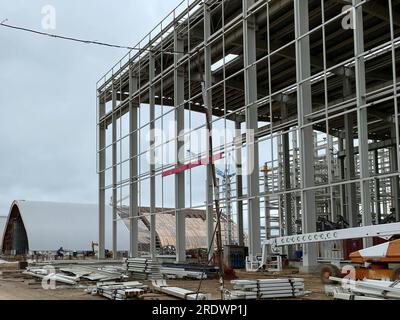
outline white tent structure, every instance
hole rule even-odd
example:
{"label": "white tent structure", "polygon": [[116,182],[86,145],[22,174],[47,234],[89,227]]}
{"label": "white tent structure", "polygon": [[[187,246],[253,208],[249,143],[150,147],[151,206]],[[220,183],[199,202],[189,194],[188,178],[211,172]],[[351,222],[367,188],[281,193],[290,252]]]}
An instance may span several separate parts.
{"label": "white tent structure", "polygon": [[4,231],[7,220],[7,217],[3,216],[0,216],[0,253],[1,251],[2,243]]}
{"label": "white tent structure", "polygon": [[[90,204],[57,203],[49,202],[23,201],[14,201],[11,206],[2,238],[2,251],[6,253],[17,254],[23,254],[35,251],[55,251],[62,247],[66,250],[87,251],[92,250],[91,244],[98,241],[98,206]],[[127,228],[122,221],[118,221],[118,251],[129,251],[129,233]],[[111,207],[106,207],[106,249],[111,250],[112,231],[112,212]]]}

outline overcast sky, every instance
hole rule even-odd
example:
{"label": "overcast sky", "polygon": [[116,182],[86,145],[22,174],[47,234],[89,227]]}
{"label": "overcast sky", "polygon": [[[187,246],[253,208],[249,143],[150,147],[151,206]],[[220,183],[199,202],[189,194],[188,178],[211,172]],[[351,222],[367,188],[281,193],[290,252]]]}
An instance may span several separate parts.
{"label": "overcast sky", "polygon": [[[7,215],[11,203],[14,199],[97,203],[96,148],[96,83],[107,70],[125,54],[126,50],[87,45],[44,37],[0,27],[0,215]],[[180,2],[177,0],[116,0],[112,1],[100,0],[29,0],[0,0],[0,21],[7,19],[9,24],[45,31],[42,27],[42,8],[48,4],[56,9],[56,29],[48,32],[75,37],[130,46],[134,45]]]}

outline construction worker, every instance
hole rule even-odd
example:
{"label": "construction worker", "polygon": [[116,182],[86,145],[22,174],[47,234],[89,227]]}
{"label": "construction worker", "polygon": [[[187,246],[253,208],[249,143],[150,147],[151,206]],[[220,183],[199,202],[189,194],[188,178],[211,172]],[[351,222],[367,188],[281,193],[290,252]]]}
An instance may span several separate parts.
{"label": "construction worker", "polygon": [[56,259],[59,258],[63,259],[64,255],[64,250],[62,246],[58,251],[57,249],[56,255]]}

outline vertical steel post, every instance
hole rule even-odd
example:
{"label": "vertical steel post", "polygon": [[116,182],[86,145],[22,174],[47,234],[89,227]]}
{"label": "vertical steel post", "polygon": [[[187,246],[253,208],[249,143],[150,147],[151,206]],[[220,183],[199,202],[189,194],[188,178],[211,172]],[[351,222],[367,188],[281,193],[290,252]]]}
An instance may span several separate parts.
{"label": "vertical steel post", "polygon": [[[399,176],[396,176],[391,178],[391,180],[390,185],[391,183],[392,211],[395,213],[396,221],[400,221],[400,205],[399,182]],[[398,167],[398,162],[397,143],[396,145],[390,148],[389,160],[390,162],[390,170],[393,172],[398,172],[399,168]],[[396,140],[396,124],[393,124],[391,130],[391,138],[395,140]]]}
{"label": "vertical steel post", "polygon": [[138,88],[138,80],[137,76],[133,74],[132,67],[130,65],[129,74],[129,125],[129,143],[130,165],[130,193],[129,204],[130,232],[130,258],[138,257],[138,220],[139,216],[138,199],[138,161],[137,157],[138,153],[138,111],[139,105],[138,101],[133,101],[133,94],[137,92]]}
{"label": "vertical steel post", "polygon": [[98,256],[99,259],[105,259],[105,207],[106,203],[105,194],[105,180],[106,158],[106,125],[101,119],[105,114],[105,104],[104,99],[99,91],[98,102],[99,106],[98,133],[98,154],[99,176],[99,225]]}
{"label": "vertical steel post", "polygon": [[113,84],[112,89],[112,242],[113,258],[117,260],[117,215],[118,217],[117,210],[117,189],[118,177],[117,172],[118,174],[117,155],[117,116],[116,112],[117,102],[117,94],[114,82]]}
{"label": "vertical steel post", "polygon": [[236,135],[235,138],[235,149],[236,171],[236,179],[237,201],[237,212],[238,234],[238,238],[239,246],[244,246],[244,238],[243,217],[243,202],[241,199],[243,196],[243,185],[242,180],[243,182],[242,161],[242,149],[243,141],[242,143],[241,125],[241,121],[236,121],[235,124]]}
{"label": "vertical steel post", "polygon": [[[352,113],[346,113],[344,116],[345,152],[345,156],[346,180],[350,181],[355,178],[354,137],[354,118]],[[346,185],[347,201],[347,217],[350,227],[358,227],[358,220],[357,218],[358,214],[356,192],[356,187],[355,183],[351,183]],[[349,75],[349,70],[345,69],[343,83],[343,94],[345,98],[349,98],[352,92],[351,85],[351,81]]]}
{"label": "vertical steel post", "polygon": [[[211,55],[211,44],[208,43],[211,33],[211,14],[209,6],[204,2],[204,40],[205,44],[204,49],[204,65],[205,97],[205,102],[206,106],[212,114],[212,92],[210,88],[212,87]],[[206,210],[207,240],[207,247],[213,249],[213,245],[212,241],[214,232],[214,209],[213,186],[212,167],[211,163],[207,165],[206,172],[206,202],[207,206]],[[213,256],[213,250],[209,250],[209,259]],[[206,136],[206,141],[208,141],[208,134],[212,134],[206,130],[207,138]],[[210,124],[211,128],[212,130],[212,124]]]}
{"label": "vertical steel post", "polygon": [[155,59],[154,54],[152,51],[149,55],[149,84],[150,82],[149,91],[149,104],[150,136],[150,201],[150,254],[152,259],[156,259],[156,198],[155,175],[156,171],[155,170],[155,87],[154,83],[155,73]]}
{"label": "vertical steel post", "polygon": [[255,0],[243,0],[243,17],[244,67],[245,68],[244,75],[245,102],[246,108],[245,114],[247,131],[246,136],[247,162],[248,197],[248,220],[249,256],[253,258],[261,254],[260,214],[259,193],[259,156],[258,143],[255,138],[258,128],[258,111],[256,102],[258,97],[257,92],[257,68],[255,64],[256,60],[256,21],[254,15],[249,15],[248,8],[255,3]]}
{"label": "vertical steel post", "polygon": [[[285,225],[285,235],[293,235],[293,227],[292,204],[292,195],[288,192],[291,188],[291,183],[290,160],[290,154],[289,133],[284,133],[282,137],[283,164],[283,175],[284,189],[287,193],[283,196],[284,198]],[[281,106],[282,119],[287,121],[288,115],[286,98],[285,96]],[[294,258],[294,253],[293,246],[288,246],[288,258],[290,259]]]}
{"label": "vertical steel post", "polygon": [[[374,186],[375,192],[374,197],[375,195],[375,205],[376,223],[380,225],[381,219],[381,212],[380,199],[381,201],[380,192],[380,182],[379,178],[376,178],[374,182]],[[374,150],[374,173],[379,176],[379,150],[377,149],[378,150]]]}
{"label": "vertical steel post", "polygon": [[[178,33],[176,24],[174,32],[174,46],[175,50],[174,61],[174,103],[175,111],[176,133],[176,165],[180,166],[184,164],[184,137],[182,136],[185,128],[184,123],[184,70],[182,66],[179,66],[179,60],[183,57],[184,45],[184,41]],[[175,175],[175,191],[176,213],[176,258],[177,262],[182,262],[186,261],[186,245],[185,222],[185,173],[182,172]]]}
{"label": "vertical steel post", "polygon": [[[304,127],[309,122],[306,116],[312,112],[311,80],[305,80],[311,76],[310,59],[310,37],[305,35],[309,30],[309,18],[308,1],[294,0],[295,25],[296,47],[296,62],[298,105],[298,121],[300,128],[300,154],[301,188],[314,187],[314,147],[313,126]],[[302,191],[302,226],[303,233],[311,233],[316,231],[316,214],[315,191],[311,190]],[[303,260],[303,267],[312,269],[317,263],[317,252],[315,244],[304,245]]]}
{"label": "vertical steel post", "polygon": [[[362,5],[353,9],[354,17],[354,42],[355,64],[356,88],[357,110],[357,120],[359,147],[360,167],[360,179],[365,179],[370,177],[369,166],[368,124],[368,119],[367,108],[365,108],[366,100],[365,60],[364,56],[359,56],[364,53],[363,12]],[[371,205],[370,189],[368,180],[364,180],[360,182],[361,202],[362,218],[363,226],[367,226],[372,224]],[[364,247],[372,246],[372,239],[364,239]],[[353,6],[355,6],[363,1],[361,0],[353,0]]]}

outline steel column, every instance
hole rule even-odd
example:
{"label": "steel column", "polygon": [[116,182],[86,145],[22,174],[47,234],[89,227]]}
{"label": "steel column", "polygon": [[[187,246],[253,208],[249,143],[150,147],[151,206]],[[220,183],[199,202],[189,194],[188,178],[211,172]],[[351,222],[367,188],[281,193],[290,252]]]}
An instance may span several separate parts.
{"label": "steel column", "polygon": [[150,137],[150,202],[150,254],[152,259],[156,259],[156,204],[155,169],[155,87],[154,83],[155,73],[155,60],[154,53],[150,53],[149,58],[149,80],[150,84],[149,89],[149,105]]}
{"label": "steel column", "polygon": [[[376,223],[380,225],[381,219],[381,213],[380,198],[381,200],[380,193],[380,183],[379,178],[376,178],[374,182],[375,186],[374,185],[375,193],[375,205]],[[375,150],[373,151],[374,155],[374,173],[379,176],[379,150]]]}
{"label": "steel column", "polygon": [[112,113],[113,111],[112,118],[112,242],[113,258],[116,259],[117,257],[117,215],[118,217],[117,208],[117,191],[118,175],[117,177],[118,172],[117,157],[117,117],[116,113],[117,101],[117,95],[115,86],[113,83],[112,90]]}
{"label": "steel column", "polygon": [[[290,160],[290,154],[289,133],[285,132],[282,136],[283,165],[283,174],[284,190],[288,192],[291,188],[291,183]],[[290,235],[294,234],[293,228],[292,203],[292,193],[286,193],[283,197],[285,217],[285,235]],[[281,102],[281,109],[282,119],[288,119],[288,114],[286,98]],[[294,251],[295,251],[293,246],[288,246],[288,258],[291,259],[295,257]]]}
{"label": "steel column", "polygon": [[[174,49],[177,52],[174,56],[174,99],[176,130],[176,165],[180,166],[184,164],[184,139],[182,135],[184,128],[184,70],[182,66],[179,66],[179,60],[182,58],[184,49],[184,42],[183,40],[176,30],[174,32]],[[177,262],[182,262],[186,261],[186,245],[185,222],[185,176],[183,171],[175,175],[175,191],[176,213],[176,258]]]}
{"label": "steel column", "polygon": [[[399,180],[399,176],[396,176],[391,178],[391,188],[392,206],[392,210],[395,214],[396,220],[398,223],[400,220],[400,207]],[[390,148],[389,162],[390,160],[390,170],[393,172],[398,172],[398,159],[397,146],[394,146]],[[397,125],[393,124],[391,130],[391,138],[397,139],[396,138],[396,126]]]}
{"label": "steel column", "polygon": [[104,122],[101,122],[101,118],[105,113],[105,103],[100,95],[98,98],[99,107],[98,142],[98,149],[99,183],[99,225],[98,254],[98,259],[105,259],[105,207],[106,203],[105,194],[105,180],[106,158],[106,126]]}
{"label": "steel column", "polygon": [[235,123],[236,136],[235,139],[235,144],[236,176],[236,180],[237,200],[236,205],[237,203],[237,214],[238,234],[238,238],[239,246],[244,246],[244,241],[243,218],[243,202],[241,199],[243,196],[243,179],[242,174],[243,176],[242,167],[242,141],[241,126],[241,122],[237,121]]}
{"label": "steel column", "polygon": [[259,155],[258,144],[255,140],[255,136],[258,130],[258,113],[256,101],[258,97],[257,92],[257,68],[254,64],[256,61],[256,22],[254,15],[248,15],[248,8],[255,3],[255,0],[243,0],[243,9],[244,19],[243,23],[244,67],[245,68],[244,75],[245,99],[246,109],[245,113],[246,123],[247,174],[248,186],[248,227],[249,249],[249,256],[254,257],[261,254],[260,212],[259,195]]}
{"label": "steel column", "polygon": [[[312,104],[311,81],[303,81],[311,76],[310,66],[310,41],[309,36],[301,37],[309,31],[308,1],[294,0],[296,46],[296,68],[298,88],[298,120],[300,128],[300,144],[301,180],[302,188],[314,187],[314,145],[313,126],[302,127],[308,123],[306,115],[312,113]],[[316,231],[316,214],[315,191],[302,191],[302,227],[303,233],[310,233]],[[312,268],[317,265],[317,252],[315,244],[304,245],[303,260],[303,267],[308,268]]]}
{"label": "steel column", "polygon": [[[367,108],[364,107],[366,103],[366,91],[365,68],[365,58],[362,56],[358,56],[364,53],[363,11],[362,6],[353,9],[354,13],[354,41],[355,65],[356,87],[357,111],[358,143],[359,141],[360,173],[360,178],[365,179],[370,177],[369,166],[368,128],[368,119]],[[361,197],[361,201],[362,221],[364,227],[372,224],[371,203],[369,181],[361,181],[360,185]],[[364,247],[372,246],[371,239],[364,239]],[[353,6],[354,6],[362,2],[361,0],[353,0]]]}
{"label": "steel column", "polygon": [[[209,6],[205,1],[204,6],[204,44],[205,42],[204,51],[204,65],[205,95],[205,101],[206,107],[210,110],[210,114],[212,114],[212,93],[211,89],[212,83],[211,58],[211,44],[208,43],[211,33],[211,14]],[[210,162],[206,169],[206,199],[207,209],[206,207],[207,248],[213,249],[209,251],[209,257],[210,259],[213,255],[214,214],[213,180],[212,173],[212,166]],[[207,136],[205,141],[209,141],[208,136]],[[205,134],[211,134],[209,131]],[[210,125],[212,130],[212,122]]]}
{"label": "steel column", "polygon": [[130,257],[133,258],[138,257],[138,220],[139,216],[138,199],[138,161],[137,157],[138,153],[138,111],[139,105],[138,101],[133,101],[133,95],[138,89],[138,80],[137,76],[133,74],[132,67],[130,65],[129,76],[129,93],[130,97],[129,106],[129,133],[130,131],[129,140],[130,166],[130,193],[129,204],[130,230]]}
{"label": "steel column", "polygon": [[[346,155],[345,160],[346,176],[346,180],[349,181],[356,178],[355,174],[354,141],[354,118],[352,113],[346,113],[344,116],[345,144],[345,151]],[[357,217],[358,213],[357,206],[356,190],[356,186],[353,182],[352,184],[346,184],[347,202],[347,219],[349,223],[350,227],[358,227],[358,221]],[[343,85],[343,95],[348,98],[352,95],[351,81],[349,75],[349,71],[345,70],[344,74]]]}

